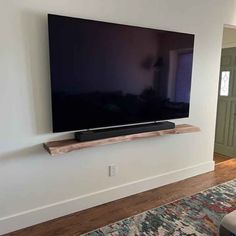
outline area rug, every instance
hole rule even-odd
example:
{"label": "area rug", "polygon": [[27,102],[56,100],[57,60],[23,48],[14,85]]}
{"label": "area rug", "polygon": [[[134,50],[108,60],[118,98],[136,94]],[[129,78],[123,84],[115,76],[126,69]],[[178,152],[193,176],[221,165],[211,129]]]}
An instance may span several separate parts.
{"label": "area rug", "polygon": [[82,235],[84,236],[150,236],[154,235],[167,236],[201,236],[212,235],[210,236],[218,235],[218,228],[223,216],[236,209],[236,179],[228,182],[211,188],[207,190],[162,206],[149,210],[137,215],[133,216],[112,224],[106,226]]}

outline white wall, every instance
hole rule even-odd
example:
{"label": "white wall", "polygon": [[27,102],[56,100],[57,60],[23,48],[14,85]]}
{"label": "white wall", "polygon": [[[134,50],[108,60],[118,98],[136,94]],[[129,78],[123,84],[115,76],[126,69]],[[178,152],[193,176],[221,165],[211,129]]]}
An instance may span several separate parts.
{"label": "white wall", "polygon": [[[211,170],[213,169],[213,151],[218,79],[223,28],[223,23],[236,24],[234,17],[235,2],[231,0],[126,0],[43,0],[38,1],[26,0],[0,0],[0,138],[0,234],[109,201],[128,195]],[[68,134],[51,135],[51,121],[49,77],[47,21],[47,13],[52,13],[156,28],[187,32],[196,34],[190,116],[188,119],[176,120],[176,123],[189,123],[201,127],[202,131],[198,133],[152,138],[77,151],[54,158],[50,157],[43,149],[41,143],[53,139],[69,137]],[[119,171],[116,177],[108,177],[108,167],[111,163],[118,166]]]}

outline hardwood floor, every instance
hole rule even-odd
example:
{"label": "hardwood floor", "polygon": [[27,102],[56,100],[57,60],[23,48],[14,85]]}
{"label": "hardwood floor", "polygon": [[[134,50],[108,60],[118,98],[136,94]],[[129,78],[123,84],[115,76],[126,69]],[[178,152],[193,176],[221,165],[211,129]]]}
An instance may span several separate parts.
{"label": "hardwood floor", "polygon": [[226,156],[218,153],[214,153],[214,158],[215,164],[218,164],[228,160],[232,159],[233,157]]}
{"label": "hardwood floor", "polygon": [[31,227],[8,234],[8,236],[71,236],[69,235],[77,236],[81,234],[122,219],[142,212],[149,209],[156,207],[184,197],[192,195],[198,192],[219,184],[236,178],[236,159],[233,159],[217,164],[215,171],[204,174],[171,184],[155,189],[138,194],[96,207],[76,213],[63,217]]}

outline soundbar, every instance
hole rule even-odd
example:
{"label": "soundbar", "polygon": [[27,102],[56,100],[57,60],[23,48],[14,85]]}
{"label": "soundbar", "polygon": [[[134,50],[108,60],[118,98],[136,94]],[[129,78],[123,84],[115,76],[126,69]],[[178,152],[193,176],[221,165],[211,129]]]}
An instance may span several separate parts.
{"label": "soundbar", "polygon": [[166,121],[162,122],[159,122],[150,124],[146,124],[131,126],[112,128],[100,129],[96,130],[80,131],[75,133],[75,139],[80,142],[89,141],[108,138],[120,136],[133,134],[140,133],[156,131],[171,129],[175,129],[175,123]]}

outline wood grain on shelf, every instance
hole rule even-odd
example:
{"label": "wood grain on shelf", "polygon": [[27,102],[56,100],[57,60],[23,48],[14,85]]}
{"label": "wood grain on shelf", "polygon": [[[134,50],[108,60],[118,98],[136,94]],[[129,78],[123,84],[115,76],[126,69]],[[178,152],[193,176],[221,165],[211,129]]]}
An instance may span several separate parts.
{"label": "wood grain on shelf", "polygon": [[73,139],[59,141],[55,141],[44,143],[44,148],[53,156],[66,153],[69,152],[80,149],[85,148],[103,145],[119,143],[120,142],[136,140],[137,139],[150,137],[166,135],[171,134],[179,134],[196,132],[200,131],[200,128],[191,125],[183,124],[181,125],[176,125],[176,128],[174,129],[165,130],[148,132],[133,134],[114,137],[109,138],[83,142],[78,142],[77,140]]}

